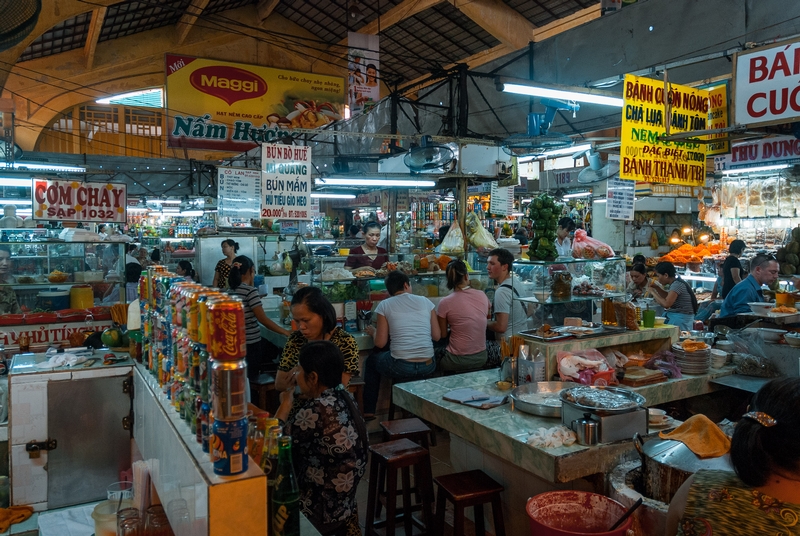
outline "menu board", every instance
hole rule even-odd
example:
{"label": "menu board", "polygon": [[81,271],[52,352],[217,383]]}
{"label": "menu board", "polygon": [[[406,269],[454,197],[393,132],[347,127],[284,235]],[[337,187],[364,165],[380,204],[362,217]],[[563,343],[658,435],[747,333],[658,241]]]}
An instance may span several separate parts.
{"label": "menu board", "polygon": [[635,182],[624,180],[614,177],[607,180],[607,192],[606,215],[608,219],[633,221],[634,217],[635,189]]}
{"label": "menu board", "polygon": [[491,182],[490,213],[501,215],[511,215],[513,212],[513,187],[499,187],[497,182]]}
{"label": "menu board", "polygon": [[261,182],[261,171],[257,169],[222,167],[218,169],[218,216],[237,219],[256,219],[260,218]]}
{"label": "menu board", "polygon": [[312,190],[311,167],[311,148],[306,146],[298,146],[278,144],[262,144],[262,165],[261,218],[267,218],[301,220],[312,220],[310,195]]}

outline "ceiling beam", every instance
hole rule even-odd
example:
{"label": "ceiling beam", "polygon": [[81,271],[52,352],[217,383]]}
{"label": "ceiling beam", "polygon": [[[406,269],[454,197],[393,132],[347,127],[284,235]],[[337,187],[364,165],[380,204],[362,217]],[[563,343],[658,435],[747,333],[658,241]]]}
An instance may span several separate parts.
{"label": "ceiling beam", "polygon": [[183,44],[188,34],[211,0],[192,0],[190,4],[176,25],[177,31],[177,44],[179,45]]}
{"label": "ceiling beam", "polygon": [[271,15],[275,8],[280,2],[280,0],[260,0],[256,7],[260,25],[263,24],[266,19]]}
{"label": "ceiling beam", "polygon": [[509,46],[514,50],[518,50],[528,45],[533,40],[535,26],[520,13],[506,4],[501,0],[471,0],[460,2],[454,2],[455,7],[474,22],[503,44]]}
{"label": "ceiling beam", "polygon": [[107,7],[100,7],[92,10],[91,20],[87,35],[86,42],[84,49],[84,55],[86,62],[86,69],[90,71],[93,65],[96,48],[101,32],[103,24],[107,11]]}

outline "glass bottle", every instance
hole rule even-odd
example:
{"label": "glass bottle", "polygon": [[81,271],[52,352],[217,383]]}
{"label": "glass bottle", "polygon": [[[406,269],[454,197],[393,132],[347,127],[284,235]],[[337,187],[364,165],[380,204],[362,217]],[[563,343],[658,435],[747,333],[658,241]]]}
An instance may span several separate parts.
{"label": "glass bottle", "polygon": [[299,526],[300,504],[299,499],[300,494],[299,487],[292,463],[291,436],[282,436],[279,440],[278,467],[275,482],[272,503],[273,516],[272,521],[274,536],[300,536]]}
{"label": "glass bottle", "polygon": [[272,507],[273,503],[274,487],[278,471],[279,440],[282,435],[282,431],[278,423],[277,419],[269,419],[269,421],[260,464],[262,471],[267,475],[268,499],[268,535],[271,536],[274,534],[273,526],[274,514]]}

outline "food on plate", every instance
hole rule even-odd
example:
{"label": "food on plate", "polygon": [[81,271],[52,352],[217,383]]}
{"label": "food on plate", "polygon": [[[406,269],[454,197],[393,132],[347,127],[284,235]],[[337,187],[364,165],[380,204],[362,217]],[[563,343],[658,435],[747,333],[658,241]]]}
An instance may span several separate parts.
{"label": "food on plate", "polygon": [[48,276],[48,280],[52,283],[65,282],[67,279],[69,274],[62,272],[58,270],[53,270]]}
{"label": "food on plate", "polygon": [[685,352],[693,352],[705,350],[710,347],[705,343],[700,341],[696,341],[692,339],[687,339],[680,344]]}
{"label": "food on plate", "polygon": [[775,313],[792,314],[796,314],[799,310],[795,308],[782,305],[769,310],[771,311],[769,312]]}
{"label": "food on plate", "polygon": [[547,393],[544,392],[540,393],[521,393],[518,397],[521,401],[533,404],[542,405],[552,407],[561,407],[562,403],[558,393],[551,392]]}
{"label": "food on plate", "polygon": [[587,281],[584,281],[579,284],[573,287],[573,294],[583,296],[603,296],[604,292],[602,289],[593,285]]}
{"label": "food on plate", "polygon": [[352,273],[357,278],[372,278],[376,276],[376,270],[370,267],[360,267]]}
{"label": "food on plate", "polygon": [[561,335],[557,332],[552,330],[551,326],[548,324],[544,324],[536,330],[536,335],[540,337],[545,338],[555,337]]}
{"label": "food on plate", "polygon": [[36,282],[35,278],[30,276],[18,276],[16,279],[18,284],[32,284]]}
{"label": "food on plate", "polygon": [[577,317],[565,317],[564,320],[564,326],[575,326],[579,327],[583,325],[583,321],[581,318]]}
{"label": "food on plate", "polygon": [[497,381],[496,384],[499,390],[507,390],[511,388],[512,387],[512,383],[507,381]]}
{"label": "food on plate", "polygon": [[622,395],[603,389],[597,389],[589,387],[578,387],[562,391],[568,401],[584,406],[600,409],[615,410],[633,408],[637,407],[637,403]]}

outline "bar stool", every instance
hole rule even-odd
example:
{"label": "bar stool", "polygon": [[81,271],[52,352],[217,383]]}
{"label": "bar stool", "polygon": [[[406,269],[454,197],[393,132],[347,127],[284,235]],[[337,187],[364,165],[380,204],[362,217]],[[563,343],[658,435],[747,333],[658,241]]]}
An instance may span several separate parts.
{"label": "bar stool", "polygon": [[414,417],[410,418],[385,421],[380,422],[383,432],[384,441],[391,441],[406,438],[418,444],[427,449],[429,448],[429,438],[431,437],[432,431],[423,421],[418,418]]}
{"label": "bar stool", "polygon": [[[416,524],[427,535],[437,534],[432,530],[434,522],[432,507],[433,501],[433,488],[429,451],[408,439],[404,438],[370,446],[371,459],[368,502],[366,517],[366,536],[378,535],[376,529],[385,527],[385,536],[394,536],[396,522],[402,520],[406,536],[412,536],[412,524]],[[413,466],[415,482],[421,494],[421,504],[411,505],[411,493],[410,470]],[[403,506],[401,515],[397,513],[397,469],[402,470],[402,486]],[[380,515],[379,507],[384,500],[386,505],[386,520],[376,522],[376,516]],[[412,511],[422,508],[424,525],[412,517]],[[385,495],[379,488],[379,481],[383,482],[385,477],[386,489]]]}
{"label": "bar stool", "polygon": [[454,506],[454,536],[464,536],[464,530],[465,508],[473,506],[475,521],[475,536],[481,536],[485,535],[485,529],[483,505],[491,501],[495,532],[495,536],[505,536],[503,514],[500,494],[505,489],[481,470],[472,470],[463,472],[440,476],[434,479],[438,486],[438,497],[436,503],[436,534],[443,534],[445,520],[446,500],[450,500]]}

